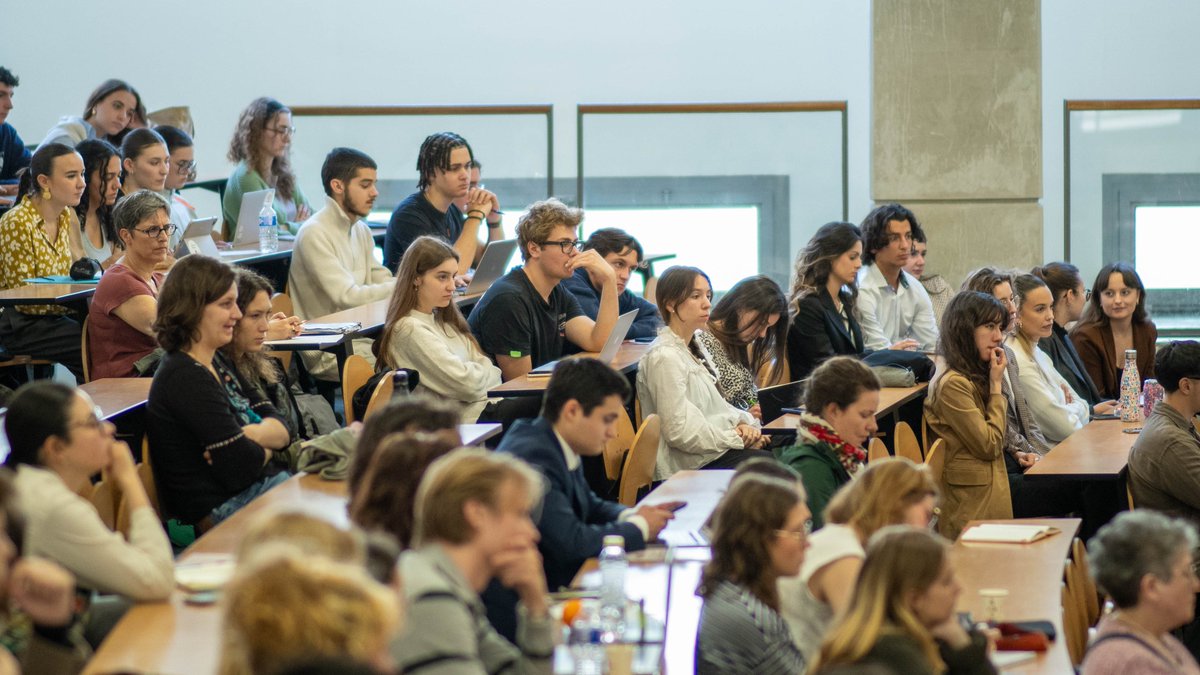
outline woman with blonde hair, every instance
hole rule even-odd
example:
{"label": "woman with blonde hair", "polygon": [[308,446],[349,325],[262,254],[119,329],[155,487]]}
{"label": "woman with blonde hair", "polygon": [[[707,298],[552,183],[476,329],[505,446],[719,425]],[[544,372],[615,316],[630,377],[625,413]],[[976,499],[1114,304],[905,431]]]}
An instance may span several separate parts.
{"label": "woman with blonde hair", "polygon": [[377,358],[381,368],[412,368],[420,373],[418,391],[461,403],[462,420],[468,424],[477,421],[489,403],[487,392],[501,384],[501,372],[481,350],[455,301],[455,277],[458,268],[459,254],[447,243],[430,235],[417,238],[405,252],[397,270],[396,281],[382,334],[377,345]]}
{"label": "woman with blonde hair", "polygon": [[781,612],[799,649],[809,661],[815,656],[821,641],[836,618],[845,612],[856,580],[862,567],[866,543],[877,530],[890,525],[904,524],[927,529],[933,517],[938,493],[934,479],[926,468],[905,458],[889,458],[871,464],[854,480],[837,493],[827,510],[828,524],[810,537],[810,547],[799,575],[779,580]]}
{"label": "woman with blonde hair", "polygon": [[311,657],[338,656],[370,663],[382,672],[391,672],[394,666],[387,647],[400,627],[401,615],[397,597],[392,591],[370,578],[362,568],[333,561],[321,556],[305,556],[295,549],[282,545],[273,551],[264,550],[236,573],[223,590],[222,647],[218,673],[222,675],[253,675],[275,672],[283,666]]}
{"label": "woman with blonde hair", "polygon": [[847,664],[877,664],[906,675],[972,675],[997,672],[988,658],[988,644],[985,636],[975,631],[968,632],[959,623],[955,614],[957,600],[962,590],[949,555],[949,544],[932,532],[903,525],[884,527],[869,540],[863,564],[846,612],[822,644],[812,672]]}
{"label": "woman with blonde hair", "polygon": [[236,167],[227,182],[222,202],[224,237],[226,241],[233,241],[237,234],[235,230],[243,196],[247,193],[271,188],[275,190],[273,203],[278,225],[285,226],[294,235],[300,226],[312,213],[311,207],[300,189],[290,165],[290,143],[295,131],[291,110],[275,99],[262,97],[252,101],[242,113],[237,124],[227,157]]}
{"label": "woman with blonde hair", "polygon": [[721,500],[714,514],[714,531],[711,539],[712,557],[704,569],[697,593],[704,599],[696,645],[696,674],[760,673],[764,674],[804,672],[805,658],[789,636],[787,625],[779,614],[780,604],[777,582],[780,578],[797,575],[805,557],[809,511],[805,503],[803,489],[795,481],[744,473]]}

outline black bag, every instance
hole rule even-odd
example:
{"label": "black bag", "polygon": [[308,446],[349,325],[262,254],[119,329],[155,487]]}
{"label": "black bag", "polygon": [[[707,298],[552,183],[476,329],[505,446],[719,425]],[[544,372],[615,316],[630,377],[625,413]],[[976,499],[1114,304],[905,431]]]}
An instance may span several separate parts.
{"label": "black bag", "polygon": [[923,353],[918,351],[894,350],[884,349],[865,354],[862,360],[870,367],[892,367],[906,370],[912,373],[915,382],[927,382],[931,380],[935,370],[933,361]]}
{"label": "black bag", "polygon": [[[353,392],[351,403],[355,419],[363,420],[371,397],[382,378],[392,376],[394,371],[385,370],[374,373],[357,391]],[[405,371],[408,376],[408,388],[410,393],[415,389],[419,382],[419,374],[416,370],[408,369],[399,369]]]}

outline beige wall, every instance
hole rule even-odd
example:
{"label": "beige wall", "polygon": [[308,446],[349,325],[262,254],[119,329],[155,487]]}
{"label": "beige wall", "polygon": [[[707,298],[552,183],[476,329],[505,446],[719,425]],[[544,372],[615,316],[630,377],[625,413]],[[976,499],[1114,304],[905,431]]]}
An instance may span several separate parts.
{"label": "beige wall", "polygon": [[993,0],[967,3],[960,0],[873,0],[872,145],[871,196],[877,202],[900,201],[915,212],[929,235],[931,255],[927,271],[943,274],[956,287],[968,270],[986,264],[1027,268],[1042,261],[1042,152],[1040,0]]}

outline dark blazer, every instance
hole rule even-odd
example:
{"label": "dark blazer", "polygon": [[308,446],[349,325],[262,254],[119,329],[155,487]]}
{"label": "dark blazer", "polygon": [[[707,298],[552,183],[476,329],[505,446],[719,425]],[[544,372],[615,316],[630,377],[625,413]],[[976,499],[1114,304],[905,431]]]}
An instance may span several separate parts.
{"label": "dark blazer", "polygon": [[[1117,355],[1114,348],[1112,332],[1108,325],[1089,324],[1078,325],[1071,331],[1070,337],[1083,362],[1088,373],[1097,387],[1101,396],[1111,399],[1120,399],[1120,385],[1116,373],[1117,367],[1124,367],[1124,355]],[[1143,324],[1133,324],[1133,348],[1137,350],[1137,367],[1142,381],[1154,377],[1154,361],[1156,350],[1157,330],[1153,321],[1147,321]]]}
{"label": "dark blazer", "polygon": [[582,467],[569,471],[561,447],[549,421],[540,417],[535,420],[518,420],[508,431],[496,450],[511,453],[532,465],[546,478],[547,490],[542,502],[540,516],[537,523],[541,537],[539,548],[543,558],[548,586],[551,591],[569,585],[584,562],[600,553],[604,535],[616,534],[624,536],[627,552],[645,548],[645,542],[640,529],[634,523],[620,523],[616,520],[625,508],[619,503],[602,500],[588,486]]}
{"label": "dark blazer", "polygon": [[[859,356],[865,352],[860,325],[850,312],[848,331],[827,290],[821,289],[818,293],[807,296],[800,300],[798,311],[791,319],[787,343],[787,354],[791,381],[805,379],[820,363],[835,355]],[[841,295],[844,303],[849,294],[843,291]]]}
{"label": "dark blazer", "polygon": [[1039,340],[1038,346],[1049,356],[1058,372],[1067,382],[1075,392],[1086,398],[1090,405],[1094,406],[1104,400],[1092,379],[1068,335],[1066,329],[1055,323],[1052,335]]}

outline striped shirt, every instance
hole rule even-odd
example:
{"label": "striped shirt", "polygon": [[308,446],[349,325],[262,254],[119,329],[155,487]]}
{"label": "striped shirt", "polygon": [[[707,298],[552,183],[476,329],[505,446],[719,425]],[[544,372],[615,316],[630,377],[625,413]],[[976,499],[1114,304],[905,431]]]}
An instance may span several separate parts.
{"label": "striped shirt", "polygon": [[747,590],[728,581],[722,581],[703,604],[696,648],[696,675],[732,675],[742,673],[758,675],[792,674],[805,672],[805,659],[792,641],[787,625],[780,615]]}

